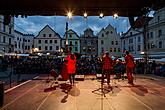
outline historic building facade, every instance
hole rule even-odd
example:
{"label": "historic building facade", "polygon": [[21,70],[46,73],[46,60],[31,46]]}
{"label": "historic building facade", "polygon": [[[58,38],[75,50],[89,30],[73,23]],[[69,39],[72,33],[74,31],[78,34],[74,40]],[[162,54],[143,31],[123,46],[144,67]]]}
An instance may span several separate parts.
{"label": "historic building facade", "polygon": [[38,34],[34,39],[34,48],[33,52],[46,53],[50,53],[55,54],[60,52],[61,46],[61,39],[60,35],[53,30],[49,25],[46,25]]}
{"label": "historic building facade", "polygon": [[123,51],[127,50],[135,57],[142,57],[141,54],[144,50],[144,39],[143,39],[144,37],[142,28],[136,29],[131,28],[124,34],[122,34],[121,41],[122,52],[125,52]]}
{"label": "historic building facade", "polygon": [[14,30],[14,52],[17,53],[32,53],[33,48],[33,44],[34,36],[33,34],[24,34],[16,30]]}
{"label": "historic building facade", "polygon": [[71,29],[69,29],[66,34],[66,31],[65,34],[62,40],[62,48],[65,49],[66,49],[66,35],[68,38],[68,50],[70,50],[72,52],[76,53],[80,53],[80,39],[77,33]]}
{"label": "historic building facade", "polygon": [[32,34],[24,34],[24,53],[32,53],[34,48],[34,35]]}
{"label": "historic building facade", "polygon": [[154,58],[158,58],[165,57],[165,7],[157,11],[156,12],[154,15],[153,19],[149,21],[148,25],[147,34],[147,40],[148,46],[147,46],[149,57]]}
{"label": "historic building facade", "polygon": [[[0,54],[9,53],[14,52],[14,19],[13,17],[9,17],[9,18],[2,15],[0,15]],[[9,23],[6,23],[7,22]]]}
{"label": "historic building facade", "polygon": [[93,30],[89,28],[88,28],[83,32],[85,33],[81,36],[80,37],[80,43],[81,43],[80,47],[80,51],[81,55],[92,57],[90,56],[97,56],[98,52],[97,53],[98,48],[97,37],[93,34]]}
{"label": "historic building facade", "polygon": [[14,52],[17,53],[24,53],[24,44],[23,46],[24,42],[24,34],[16,30],[14,30]]}
{"label": "historic building facade", "polygon": [[109,24],[105,29],[103,28],[98,34],[98,56],[103,55],[104,52],[107,51],[109,52],[111,56],[121,57],[120,56],[122,55],[121,48],[121,44],[120,35],[118,34],[117,33],[115,29]]}

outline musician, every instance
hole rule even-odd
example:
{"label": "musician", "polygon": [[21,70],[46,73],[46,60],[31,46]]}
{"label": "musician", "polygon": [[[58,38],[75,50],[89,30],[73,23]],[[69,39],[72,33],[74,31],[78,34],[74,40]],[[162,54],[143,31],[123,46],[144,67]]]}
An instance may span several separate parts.
{"label": "musician", "polygon": [[129,84],[133,84],[133,71],[135,67],[134,59],[132,55],[128,53],[130,52],[128,51],[124,52],[126,53],[125,59],[126,63],[126,70],[128,81]]}
{"label": "musician", "polygon": [[74,53],[71,53],[71,54],[67,56],[66,60],[69,61],[67,63],[67,67],[69,78],[71,85],[74,85],[75,80],[76,66],[76,57]]}
{"label": "musician", "polygon": [[110,57],[108,52],[106,52],[104,56],[102,58],[103,65],[102,68],[103,71],[102,76],[102,85],[104,82],[104,76],[106,72],[107,82],[108,86],[109,86],[110,80],[110,74],[112,74],[113,65],[113,61],[111,57]]}

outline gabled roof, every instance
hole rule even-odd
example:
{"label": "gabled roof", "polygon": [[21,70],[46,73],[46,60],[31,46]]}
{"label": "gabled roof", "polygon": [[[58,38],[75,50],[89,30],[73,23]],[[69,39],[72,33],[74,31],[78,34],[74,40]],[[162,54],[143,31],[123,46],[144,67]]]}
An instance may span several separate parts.
{"label": "gabled roof", "polygon": [[14,32],[19,34],[24,35],[23,33],[16,30],[14,30]]}
{"label": "gabled roof", "polygon": [[[71,31],[72,32],[75,34],[77,34],[75,35],[79,38],[78,34],[73,30],[71,29],[70,28],[67,32]],[[66,32],[65,33],[63,38],[65,38]]]}
{"label": "gabled roof", "polygon": [[59,38],[61,38],[59,34],[54,31],[49,25],[46,25],[45,27],[41,29],[36,37],[38,37],[41,32],[45,29],[48,28],[52,30]]}
{"label": "gabled roof", "polygon": [[[143,31],[138,31],[142,28],[137,28],[138,30],[133,29],[135,28],[130,27],[127,32],[122,35],[121,39],[128,37],[131,37],[140,33],[143,33]],[[130,31],[134,31],[135,32],[136,31],[138,33],[135,34],[130,35],[132,36],[128,35],[130,36],[126,36]]]}

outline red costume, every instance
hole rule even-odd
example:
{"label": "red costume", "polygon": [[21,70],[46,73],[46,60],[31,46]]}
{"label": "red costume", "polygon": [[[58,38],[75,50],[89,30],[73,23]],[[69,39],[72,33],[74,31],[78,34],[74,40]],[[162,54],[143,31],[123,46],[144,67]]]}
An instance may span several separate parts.
{"label": "red costume", "polygon": [[67,64],[67,68],[68,74],[75,74],[76,72],[76,58],[72,59],[70,58],[70,54],[66,59],[68,61]]}
{"label": "red costume", "polygon": [[135,67],[134,59],[132,55],[128,54],[125,56],[126,66],[126,70],[128,79],[128,83],[132,83],[133,85],[133,71]]}
{"label": "red costume", "polygon": [[104,81],[104,76],[106,72],[107,79],[107,83],[109,86],[110,80],[110,74],[112,74],[113,65],[113,61],[111,57],[110,58],[109,54],[108,52],[106,56],[102,58],[103,64],[103,68],[102,66],[103,71],[102,76],[102,85]]}

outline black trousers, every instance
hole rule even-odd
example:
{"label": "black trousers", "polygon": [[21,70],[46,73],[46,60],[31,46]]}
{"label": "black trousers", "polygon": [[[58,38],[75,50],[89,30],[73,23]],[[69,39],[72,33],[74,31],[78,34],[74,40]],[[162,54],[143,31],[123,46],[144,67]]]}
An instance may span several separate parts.
{"label": "black trousers", "polygon": [[74,84],[75,80],[75,74],[69,74],[69,79],[71,84]]}
{"label": "black trousers", "polygon": [[103,84],[104,82],[105,74],[107,79],[107,83],[109,86],[110,80],[110,74],[112,74],[112,70],[110,69],[106,69],[104,70],[103,68],[102,73],[102,79],[101,83]]}

